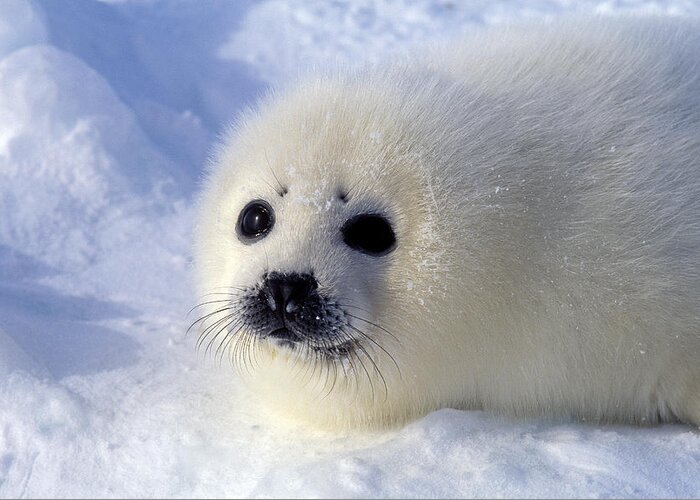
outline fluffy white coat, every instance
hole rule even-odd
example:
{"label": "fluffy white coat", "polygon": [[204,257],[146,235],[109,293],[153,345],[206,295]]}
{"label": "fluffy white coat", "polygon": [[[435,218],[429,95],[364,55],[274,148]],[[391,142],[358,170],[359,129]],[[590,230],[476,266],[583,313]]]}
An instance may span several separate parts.
{"label": "fluffy white coat", "polygon": [[[203,188],[196,238],[196,264],[200,294],[229,293],[256,284],[265,271],[316,272],[321,289],[355,310],[353,325],[367,335],[355,360],[323,360],[274,346],[235,328],[235,312],[216,313],[222,303],[208,304],[205,329],[229,313],[212,347],[234,356],[257,393],[283,411],[325,426],[359,426],[401,422],[440,407],[479,408],[515,415],[540,415],[601,421],[650,422],[677,418],[700,425],[700,25],[678,21],[634,18],[506,27],[480,32],[456,44],[373,68],[308,77],[292,88],[271,95],[242,118],[221,147]],[[379,258],[358,253],[343,243],[339,227],[354,214],[379,211],[387,214],[397,231],[396,251]],[[275,211],[276,224],[268,237],[247,246],[237,240],[235,226],[239,212],[252,199],[266,199]]]}

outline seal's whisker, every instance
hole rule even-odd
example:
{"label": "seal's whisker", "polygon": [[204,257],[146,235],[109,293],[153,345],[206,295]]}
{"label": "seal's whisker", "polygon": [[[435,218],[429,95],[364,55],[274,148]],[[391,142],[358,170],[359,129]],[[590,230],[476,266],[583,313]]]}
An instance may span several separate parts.
{"label": "seal's whisker", "polygon": [[222,286],[217,286],[210,288],[213,290],[234,290],[240,292],[246,292],[246,288],[244,287],[237,286],[233,285],[220,285]]}
{"label": "seal's whisker", "polygon": [[256,335],[247,335],[247,345],[245,350],[246,358],[246,364],[248,367],[249,372],[254,369],[258,363],[256,355],[257,349],[257,344],[259,341],[260,337]]}
{"label": "seal's whisker", "polygon": [[201,308],[207,305],[215,304],[220,303],[229,303],[232,301],[229,299],[222,299],[220,300],[215,300],[203,302],[196,305],[188,311],[188,312],[185,317],[187,317],[191,314],[197,309]]}
{"label": "seal's whisker", "polygon": [[[328,379],[330,375],[330,366],[333,370],[333,374],[331,386],[326,393],[325,397],[329,396],[335,388],[338,377],[338,364],[342,367],[345,376],[346,376],[344,364],[339,357],[334,357],[330,363],[326,363],[328,375],[324,384],[324,389],[328,384]],[[328,339],[324,339],[323,346],[327,351],[332,351],[333,347],[332,343]],[[341,344],[353,340],[343,329],[342,333],[345,338],[339,342]]]}
{"label": "seal's whisker", "polygon": [[[383,384],[385,393],[385,401],[388,397],[388,388],[386,380],[378,366],[368,351],[364,348],[360,342],[356,342],[356,347],[362,351],[366,355],[368,359],[372,364],[376,372],[380,378]],[[359,333],[363,334],[366,338],[370,338],[362,332]]]}
{"label": "seal's whisker", "polygon": [[205,357],[208,356],[214,343],[223,332],[227,329],[230,324],[232,318],[227,318],[228,322],[224,322],[223,324],[214,335],[212,335],[207,344],[205,348],[204,353]]}
{"label": "seal's whisker", "polygon": [[233,342],[232,348],[229,349],[229,358],[231,363],[238,372],[240,369],[239,357],[239,353],[241,346],[244,341],[245,333],[244,333],[239,336],[236,342]]}
{"label": "seal's whisker", "polygon": [[[312,379],[318,364],[318,357],[319,355],[317,351],[311,349],[306,345],[304,349],[312,353],[312,363],[306,363],[304,374],[304,377],[308,377],[305,382],[308,383]],[[311,370],[311,375],[309,375],[309,370]],[[300,356],[300,352],[297,356],[298,357]],[[297,350],[301,352],[301,349]]]}
{"label": "seal's whisker", "polygon": [[348,323],[347,326],[348,326],[378,347],[380,349],[391,359],[393,363],[396,367],[399,375],[401,378],[401,371],[399,366],[393,355],[386,350],[383,346],[370,336],[363,331],[352,325],[352,324]]}
{"label": "seal's whisker", "polygon": [[222,347],[226,345],[230,340],[231,336],[229,332],[227,334],[218,345],[214,353],[214,359],[216,360],[218,368],[222,366],[223,360],[223,354]]}
{"label": "seal's whisker", "polygon": [[[324,398],[328,397],[333,391],[336,385],[338,376],[338,370],[337,363],[333,362],[335,363],[329,363],[330,367],[331,365],[333,369],[333,375],[332,379],[333,379],[330,387],[324,396]],[[328,377],[324,385],[324,389],[328,384]],[[330,371],[330,368],[327,369]]]}
{"label": "seal's whisker", "polygon": [[[370,374],[362,360],[357,352],[358,351],[353,351],[353,354],[356,358],[360,364],[367,377],[368,383],[369,381],[371,391],[372,399],[376,398],[375,397],[375,391],[373,382]],[[365,350],[359,346],[357,347],[367,354]],[[359,379],[358,382],[359,384]],[[359,391],[359,386],[358,389]]]}
{"label": "seal's whisker", "polygon": [[260,341],[260,337],[256,336],[253,336],[251,342],[250,351],[249,349],[250,357],[250,361],[253,368],[259,368],[259,363],[258,356],[259,350],[257,345]]}
{"label": "seal's whisker", "polygon": [[203,294],[198,298],[201,300],[206,300],[210,297],[215,296],[221,296],[228,297],[232,299],[238,299],[244,294],[248,292],[249,290],[243,288],[235,287],[215,287],[214,290],[223,290],[221,291],[214,291]]}
{"label": "seal's whisker", "polygon": [[204,329],[200,334],[200,335],[204,333],[211,325],[211,324],[205,327],[206,321],[213,316],[223,313],[232,313],[233,309],[234,308],[230,305],[210,312],[202,316],[193,322],[189,327],[185,333],[186,336],[196,325],[200,324]]}
{"label": "seal's whisker", "polygon": [[[355,366],[355,362],[351,353],[346,359],[350,368],[346,369],[345,364],[341,361],[345,378],[345,383],[349,386],[351,382],[354,387],[354,395],[355,401],[358,397],[359,391],[359,385],[357,377],[357,370]],[[353,374],[350,378],[349,374]]]}
{"label": "seal's whisker", "polygon": [[344,376],[344,383],[347,384],[347,387],[354,386],[356,391],[355,397],[357,397],[358,386],[359,386],[358,380],[358,376],[359,370],[357,366],[354,358],[356,355],[353,348],[353,351],[348,353],[346,357],[340,361]]}
{"label": "seal's whisker", "polygon": [[244,368],[242,360],[242,351],[246,342],[247,335],[243,334],[237,341],[233,343],[233,347],[230,354],[230,357],[234,366],[240,371]]}
{"label": "seal's whisker", "polygon": [[346,312],[345,314],[349,317],[355,319],[362,321],[381,330],[391,336],[397,343],[401,343],[397,336],[382,326],[359,316],[354,315]]}
{"label": "seal's whisker", "polygon": [[186,337],[192,329],[197,325],[205,321],[212,316],[225,312],[233,310],[231,305],[228,306],[206,314],[202,316],[193,322],[188,328],[185,333]]}
{"label": "seal's whisker", "polygon": [[219,336],[225,331],[227,336],[229,331],[232,325],[236,325],[239,321],[234,317],[232,320],[222,326],[216,334],[209,341],[205,350],[205,357],[211,349],[212,346]]}
{"label": "seal's whisker", "polygon": [[280,181],[273,168],[268,158],[267,153],[265,149],[263,149],[263,155],[266,161],[266,165],[271,173],[274,179],[277,183],[280,189],[279,191],[272,186],[263,179],[262,180],[272,188],[278,195],[282,197],[287,194],[288,190]]}
{"label": "seal's whisker", "polygon": [[[238,326],[243,322],[238,321],[233,328],[229,328],[229,330],[226,336],[219,344],[216,350],[215,354],[215,358],[219,357],[218,358],[220,367],[223,360],[223,357],[229,345],[242,329],[242,326]],[[238,328],[234,333],[231,333],[231,329]]]}
{"label": "seal's whisker", "polygon": [[240,347],[237,351],[237,358],[239,361],[239,365],[242,364],[247,374],[251,374],[252,364],[250,361],[250,356],[251,344],[255,336],[249,335],[245,335],[240,339],[242,340],[234,345]]}
{"label": "seal's whisker", "polygon": [[343,308],[350,308],[357,309],[361,311],[369,314],[371,313],[368,309],[361,307],[355,305],[349,304],[345,301],[344,300],[342,304],[339,303],[338,305]]}
{"label": "seal's whisker", "polygon": [[363,311],[369,314],[371,312],[364,307],[360,307],[357,301],[352,300],[344,296],[337,297],[336,302],[338,306],[343,307],[352,307]]}
{"label": "seal's whisker", "polygon": [[240,298],[245,292],[246,294],[246,290],[234,290],[232,291],[225,291],[211,292],[201,295],[200,298],[202,300],[206,300],[213,296],[218,296],[229,297],[231,300]]}
{"label": "seal's whisker", "polygon": [[223,317],[216,321],[201,333],[196,344],[196,350],[199,350],[208,336],[222,324],[230,320],[234,317],[236,313],[235,312],[230,314]]}
{"label": "seal's whisker", "polygon": [[[323,363],[318,363],[321,358],[321,354],[317,351],[314,350],[313,360],[311,374],[311,379],[317,380],[317,381],[321,378],[323,366]],[[319,368],[320,366],[321,375],[318,376],[320,377],[316,377],[316,373]]]}

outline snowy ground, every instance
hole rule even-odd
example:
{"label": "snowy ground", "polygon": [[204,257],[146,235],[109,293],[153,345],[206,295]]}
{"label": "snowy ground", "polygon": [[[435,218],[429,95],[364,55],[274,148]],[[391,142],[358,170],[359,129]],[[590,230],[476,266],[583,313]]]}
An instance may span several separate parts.
{"label": "snowy ground", "polygon": [[684,16],[700,14],[700,4],[689,0],[472,0],[368,1],[162,2],[157,0],[98,2],[84,0],[0,1],[0,497],[53,496],[393,496],[502,496],[700,497],[700,431],[676,424],[650,428],[505,421],[479,412],[442,410],[400,429],[374,433],[330,435],[293,428],[268,417],[240,390],[230,367],[196,355],[192,339],[184,337],[189,306],[193,303],[189,274],[191,206],[201,169],[221,127],[270,84],[287,80],[308,66],[369,60],[427,41],[522,16],[556,18],[570,11],[625,12]]}

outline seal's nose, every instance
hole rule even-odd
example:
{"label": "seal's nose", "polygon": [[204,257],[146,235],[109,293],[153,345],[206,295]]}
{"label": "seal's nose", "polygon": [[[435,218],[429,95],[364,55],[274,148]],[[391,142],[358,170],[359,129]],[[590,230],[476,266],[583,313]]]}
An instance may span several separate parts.
{"label": "seal's nose", "polygon": [[282,320],[294,314],[309,296],[313,291],[317,289],[318,285],[314,277],[310,274],[284,273],[272,273],[267,276],[263,286],[266,292],[268,305],[278,316]]}

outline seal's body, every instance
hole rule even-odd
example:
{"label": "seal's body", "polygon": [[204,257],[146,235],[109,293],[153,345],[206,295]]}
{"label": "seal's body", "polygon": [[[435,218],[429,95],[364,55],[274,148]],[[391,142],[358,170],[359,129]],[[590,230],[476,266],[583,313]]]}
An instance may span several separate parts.
{"label": "seal's body", "polygon": [[700,28],[676,21],[635,19],[502,28],[430,54],[371,69],[310,78],[292,89],[270,97],[243,119],[220,150],[203,190],[196,239],[196,261],[200,290],[206,303],[201,343],[231,354],[257,392],[286,411],[324,425],[354,426],[398,422],[444,406],[486,409],[517,415],[562,416],[601,421],[649,422],[676,418],[700,425]]}

